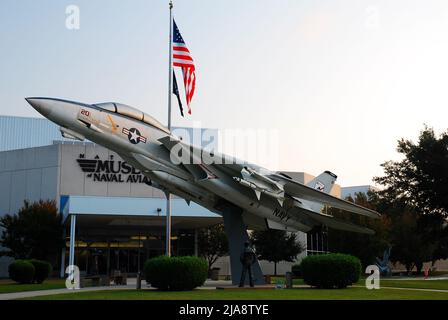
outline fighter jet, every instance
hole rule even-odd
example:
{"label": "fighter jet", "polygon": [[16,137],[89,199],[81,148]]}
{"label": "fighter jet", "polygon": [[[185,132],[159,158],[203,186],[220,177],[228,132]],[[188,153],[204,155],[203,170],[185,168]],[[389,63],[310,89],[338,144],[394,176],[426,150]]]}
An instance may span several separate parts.
{"label": "fighter jet", "polygon": [[[154,118],[135,108],[119,103],[105,103],[89,104],[51,98],[26,98],[27,102],[45,117],[59,125],[63,137],[82,141],[86,139],[110,149],[118,154],[126,161],[146,175],[154,187],[183,198],[188,202],[192,201],[212,211],[222,215],[226,225],[226,211],[242,218],[242,222],[248,229],[272,229],[307,232],[321,226],[342,230],[370,234],[374,232],[361,226],[337,219],[322,212],[325,205],[374,219],[380,217],[377,212],[333,196],[329,194],[338,176],[327,170],[306,185],[296,181],[284,173],[271,171],[254,164],[239,160],[216,152],[212,152],[184,142]],[[226,230],[231,232],[235,228],[227,226]]]}

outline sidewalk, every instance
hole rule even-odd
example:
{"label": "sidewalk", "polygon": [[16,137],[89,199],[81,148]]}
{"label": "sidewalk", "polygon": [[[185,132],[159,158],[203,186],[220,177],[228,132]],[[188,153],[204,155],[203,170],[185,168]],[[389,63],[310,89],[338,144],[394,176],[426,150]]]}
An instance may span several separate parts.
{"label": "sidewalk", "polygon": [[[81,292],[97,291],[108,290],[131,290],[136,289],[136,278],[129,278],[126,285],[115,286],[115,285],[108,286],[94,287],[90,287],[82,288],[75,290],[69,290],[65,288],[57,289],[44,290],[34,291],[28,291],[9,293],[0,294],[0,300],[11,300],[25,298],[35,297],[40,296],[60,294],[75,294]],[[232,285],[231,281],[219,280],[220,281],[207,280],[203,286],[198,289],[210,290],[214,290],[218,287],[229,288],[238,287]],[[146,281],[142,280],[141,286],[142,290],[153,290],[147,286]]]}
{"label": "sidewalk", "polygon": [[443,275],[437,276],[433,277],[433,276],[426,278],[423,276],[412,276],[414,277],[406,276],[396,276],[388,277],[384,276],[380,278],[383,280],[422,280],[426,281],[437,280],[448,280],[448,273],[446,276],[445,274]]}
{"label": "sidewalk", "polygon": [[[123,285],[117,286],[116,285],[96,287],[90,287],[82,288],[74,290],[69,290],[65,288],[57,289],[44,290],[34,291],[28,291],[9,293],[0,294],[0,300],[12,300],[17,299],[34,297],[41,296],[59,294],[74,294],[80,292],[96,291],[107,290],[123,290],[136,289],[136,278],[130,278],[127,285]],[[149,289],[146,285],[146,281],[142,280],[142,289]]]}
{"label": "sidewalk", "polygon": [[422,280],[426,281],[437,280],[448,280],[448,275],[440,275],[442,276],[437,276],[425,278],[424,276],[412,277],[406,276],[400,277],[396,276],[392,277],[384,277],[381,279],[388,280]]}
{"label": "sidewalk", "polygon": [[[433,292],[437,292],[448,293],[448,290],[440,289],[434,289],[416,288],[411,288],[395,287],[391,287],[381,286],[380,284],[380,290],[385,289],[399,290],[418,291]],[[361,288],[365,288],[365,286],[354,285],[351,287]]]}
{"label": "sidewalk", "polygon": [[0,294],[0,300],[12,300],[17,299],[34,297],[41,296],[59,294],[74,294],[80,292],[92,291],[111,290],[135,289],[135,285],[133,286],[128,285],[126,286],[115,286],[93,287],[83,288],[75,290],[69,290],[65,288],[61,289],[42,290],[36,291],[31,291],[19,292]]}

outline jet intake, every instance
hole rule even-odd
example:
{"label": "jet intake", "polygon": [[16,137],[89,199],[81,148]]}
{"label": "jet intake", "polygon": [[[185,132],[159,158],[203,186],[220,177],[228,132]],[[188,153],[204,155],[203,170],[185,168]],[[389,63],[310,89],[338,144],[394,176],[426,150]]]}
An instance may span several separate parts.
{"label": "jet intake", "polygon": [[86,121],[79,119],[77,120],[88,128],[98,133],[103,133],[103,131],[98,127],[96,125]]}
{"label": "jet intake", "polygon": [[72,130],[62,127],[60,127],[60,130],[62,137],[69,139],[83,141],[85,140],[85,137],[78,133]]}

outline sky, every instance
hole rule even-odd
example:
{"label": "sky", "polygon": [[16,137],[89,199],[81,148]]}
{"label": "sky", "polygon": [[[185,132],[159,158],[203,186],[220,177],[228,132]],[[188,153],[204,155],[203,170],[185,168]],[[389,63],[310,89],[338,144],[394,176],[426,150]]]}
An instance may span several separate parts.
{"label": "sky", "polygon": [[[257,144],[268,143],[268,151],[238,156],[273,170],[303,171],[316,175],[327,169],[339,175],[338,183],[344,186],[372,184],[372,177],[382,175],[381,162],[401,159],[395,148],[400,137],[416,140],[425,123],[440,133],[447,130],[448,108],[448,1],[442,0],[275,0],[175,0],[174,17],[196,63],[197,87],[192,104],[192,116],[181,118],[174,101],[172,117],[173,126],[199,126],[218,129],[222,132],[257,132]],[[165,124],[167,118],[169,13],[167,0],[70,0],[0,0],[0,115],[39,116],[23,99],[29,96],[49,96],[90,103],[114,101],[137,107]],[[75,4],[79,9],[79,29],[71,30],[66,27],[67,18],[66,7]]]}

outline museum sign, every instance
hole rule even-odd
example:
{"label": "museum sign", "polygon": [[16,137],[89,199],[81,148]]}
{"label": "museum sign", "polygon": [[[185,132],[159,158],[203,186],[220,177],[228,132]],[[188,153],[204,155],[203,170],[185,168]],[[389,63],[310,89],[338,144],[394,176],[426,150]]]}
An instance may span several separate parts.
{"label": "museum sign", "polygon": [[125,161],[121,160],[115,160],[113,155],[110,155],[107,160],[102,159],[97,155],[92,159],[87,159],[84,154],[80,154],[77,162],[83,172],[87,174],[86,176],[96,182],[105,182],[128,183],[144,183],[150,185],[151,183],[150,179],[143,175],[140,170],[137,170]]}

